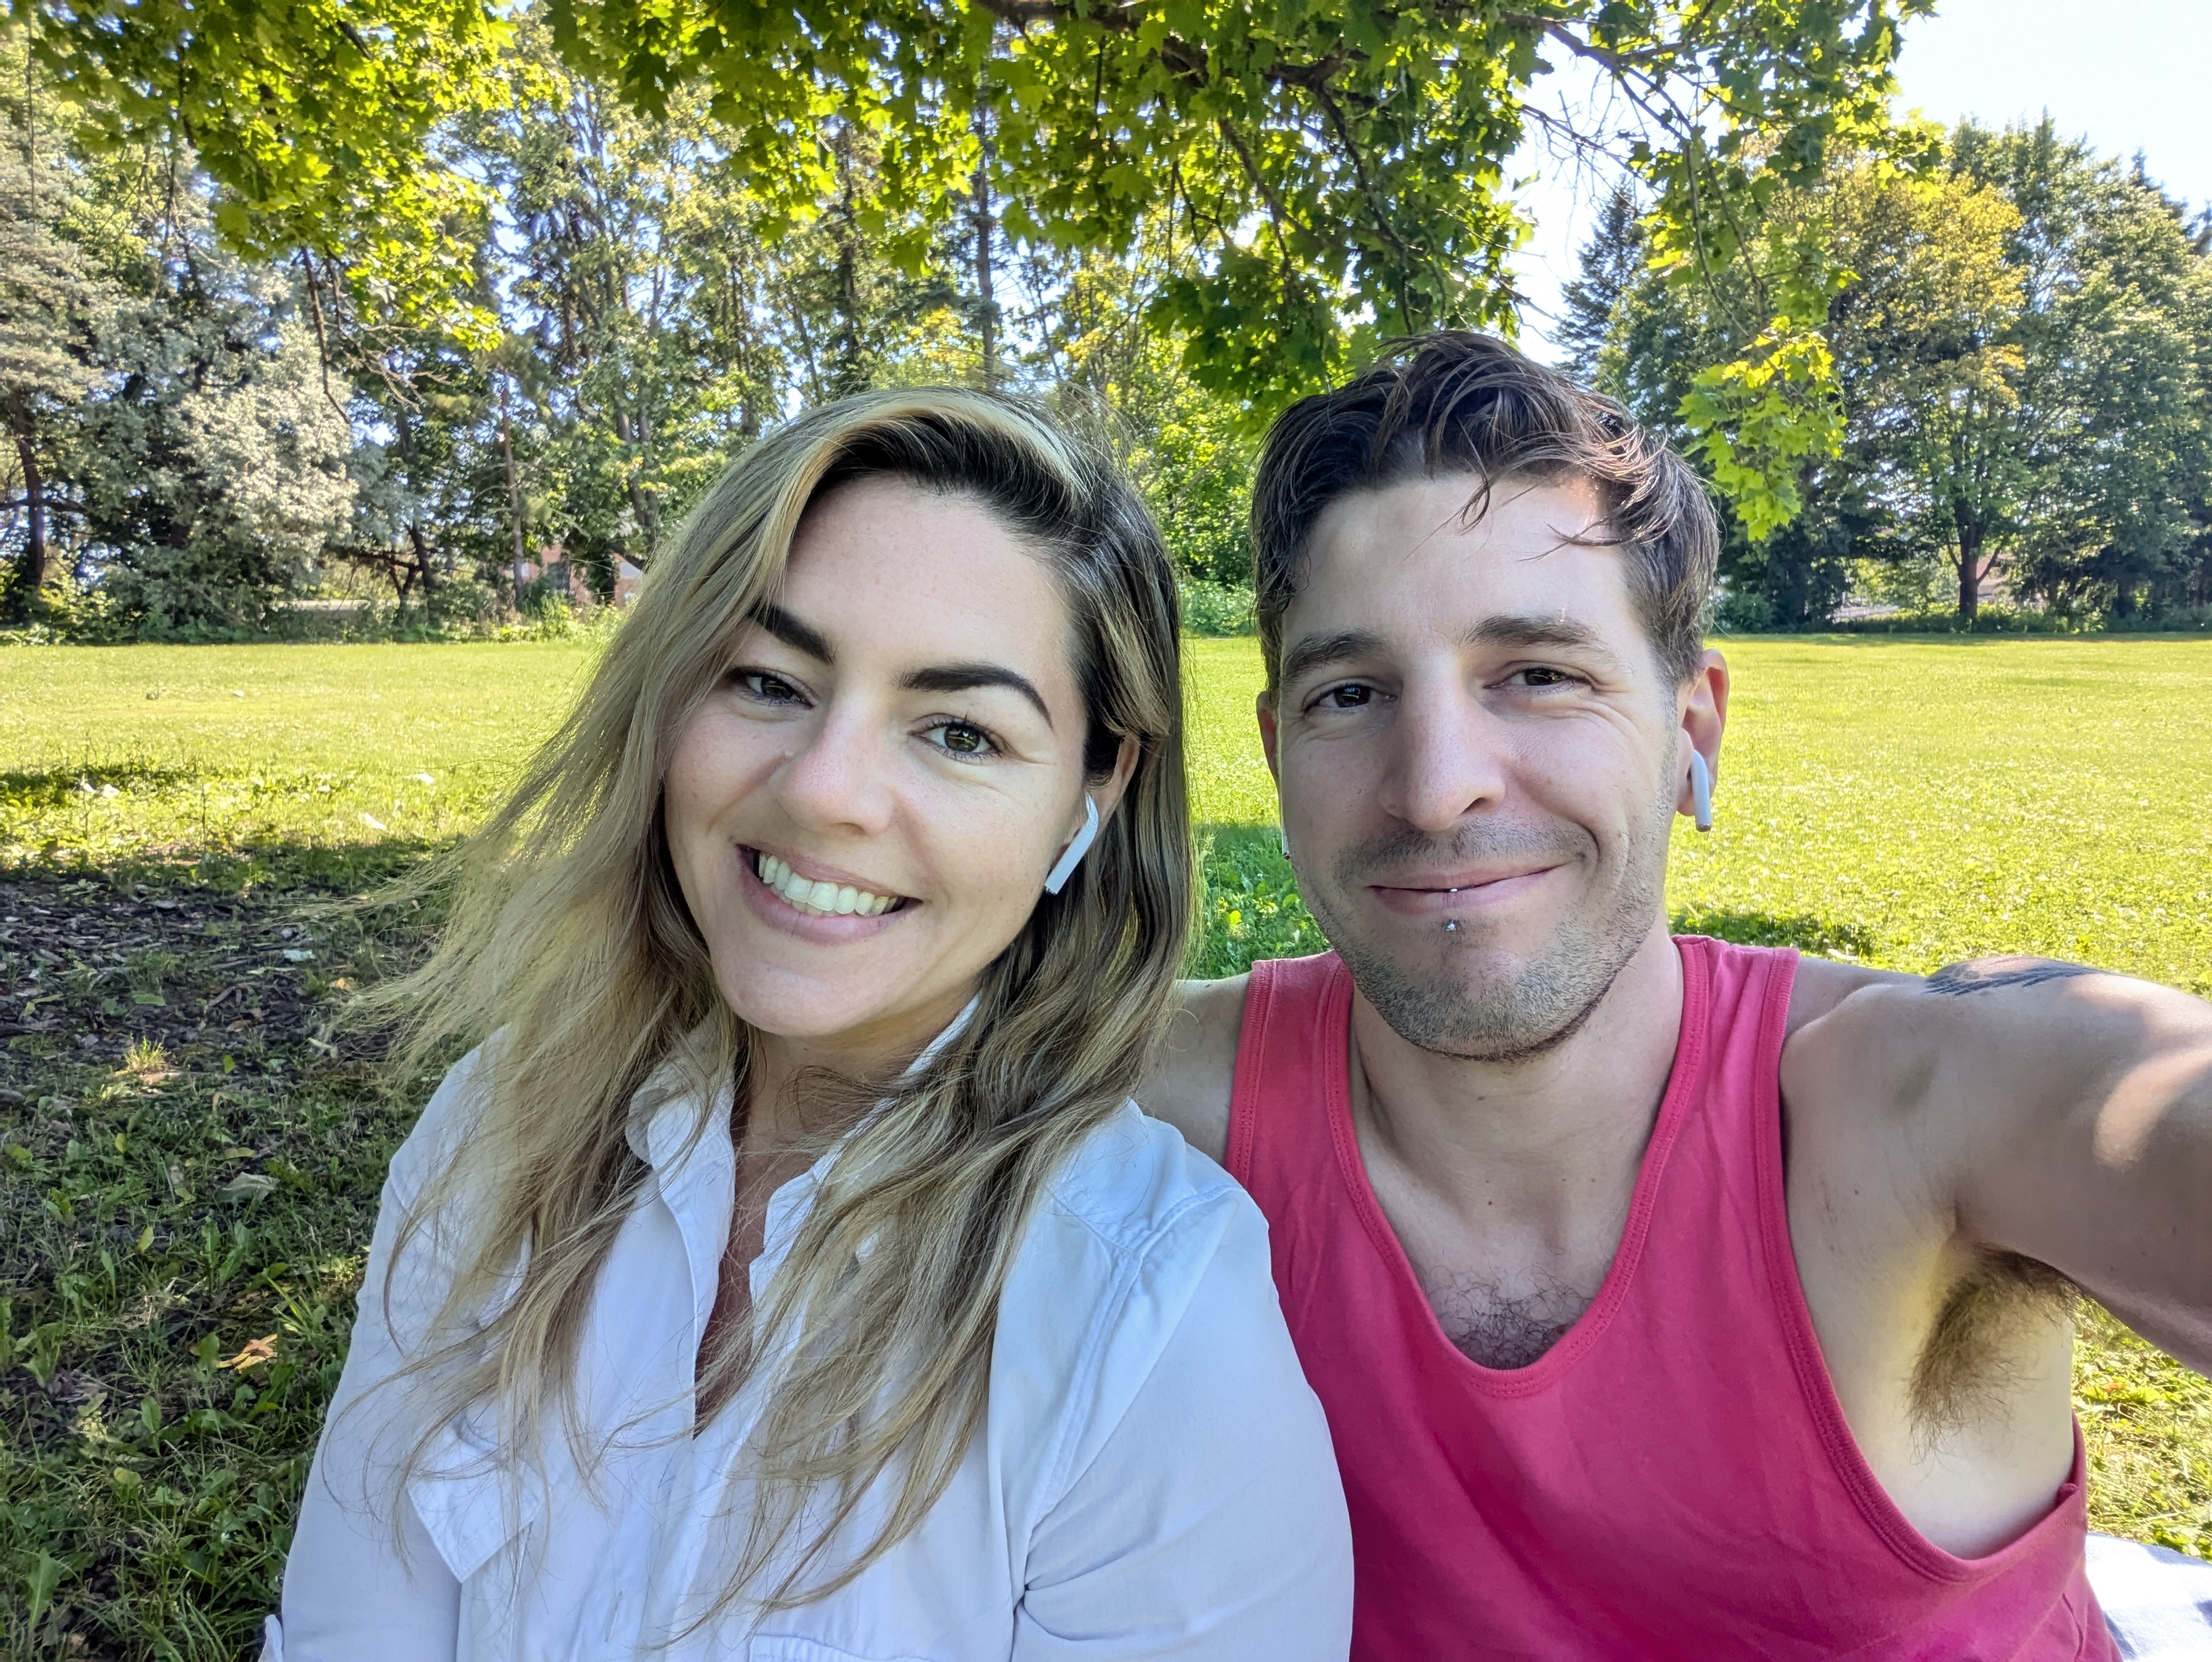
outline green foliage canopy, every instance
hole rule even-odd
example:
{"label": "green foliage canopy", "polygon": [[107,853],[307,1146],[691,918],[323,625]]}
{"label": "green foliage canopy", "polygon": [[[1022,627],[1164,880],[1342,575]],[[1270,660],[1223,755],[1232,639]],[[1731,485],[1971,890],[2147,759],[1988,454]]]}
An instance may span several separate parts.
{"label": "green foliage canopy", "polygon": [[258,260],[303,255],[335,264],[334,277],[360,297],[415,322],[434,321],[482,336],[489,322],[470,291],[483,193],[433,153],[433,135],[455,113],[491,107],[504,94],[497,59],[511,30],[483,0],[204,0],[116,5],[69,0],[0,0],[7,27],[26,37],[33,61],[76,117],[79,143],[115,153],[184,141],[223,191],[216,222],[234,253]]}
{"label": "green foliage canopy", "polygon": [[[1696,417],[1760,512],[1787,516],[1789,479],[1761,483],[1807,447],[1830,443],[1824,410],[1828,371],[1815,332],[1834,276],[1815,244],[1772,244],[1758,228],[1774,191],[1815,174],[1835,145],[1882,149],[1899,18],[1926,9],[1923,0],[1723,0],[1689,8],[1649,0],[1395,4],[1227,0],[890,0],[764,5],[750,0],[550,0],[564,54],[650,110],[702,81],[753,180],[793,222],[808,217],[832,191],[839,132],[864,129],[881,149],[883,227],[927,228],[955,210],[981,166],[1005,203],[1004,228],[1015,241],[1124,253],[1163,208],[1196,257],[1153,301],[1152,322],[1184,340],[1186,364],[1203,387],[1263,417],[1340,372],[1379,338],[1446,325],[1510,330],[1514,299],[1506,260],[1525,229],[1505,192],[1504,164],[1532,116],[1523,96],[1553,55],[1597,64],[1628,100],[1641,130],[1627,155],[1653,191],[1654,257],[1687,280],[1750,262],[1752,320],[1740,362],[1709,387]],[[917,228],[900,251],[918,261],[925,251]]]}

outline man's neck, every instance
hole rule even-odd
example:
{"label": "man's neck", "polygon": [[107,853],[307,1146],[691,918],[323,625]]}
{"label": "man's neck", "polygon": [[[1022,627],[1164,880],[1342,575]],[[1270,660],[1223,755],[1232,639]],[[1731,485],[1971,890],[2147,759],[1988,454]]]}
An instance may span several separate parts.
{"label": "man's neck", "polygon": [[1594,1295],[1613,1257],[1673,1062],[1683,1006],[1681,960],[1661,920],[1578,1031],[1556,1048],[1511,1063],[1469,1061],[1419,1050],[1398,1036],[1364,998],[1353,997],[1350,1073],[1353,1118],[1372,1185],[1448,1329],[1473,1355],[1478,1347],[1455,1328],[1453,1306],[1464,1305],[1477,1325],[1483,1310],[1533,1299],[1577,1315]]}

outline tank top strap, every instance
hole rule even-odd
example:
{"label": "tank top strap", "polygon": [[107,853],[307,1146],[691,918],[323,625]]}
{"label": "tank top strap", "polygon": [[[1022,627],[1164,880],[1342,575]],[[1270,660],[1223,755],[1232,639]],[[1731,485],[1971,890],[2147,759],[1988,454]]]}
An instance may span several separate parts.
{"label": "tank top strap", "polygon": [[[1779,1068],[1799,954],[1794,948],[1747,947],[1704,936],[1676,936],[1684,967],[1686,1007],[1699,1006],[1705,1113],[1716,1119],[1741,1178],[1756,1179],[1759,1155],[1771,1142],[1778,1151],[1780,1130]],[[1688,1038],[1692,1009],[1685,1008],[1685,1040]]]}
{"label": "tank top strap", "polygon": [[1299,1176],[1335,1169],[1331,1103],[1347,1090],[1351,977],[1334,953],[1255,963],[1251,966],[1237,1058],[1224,1163],[1230,1174],[1254,1193],[1300,1187]]}

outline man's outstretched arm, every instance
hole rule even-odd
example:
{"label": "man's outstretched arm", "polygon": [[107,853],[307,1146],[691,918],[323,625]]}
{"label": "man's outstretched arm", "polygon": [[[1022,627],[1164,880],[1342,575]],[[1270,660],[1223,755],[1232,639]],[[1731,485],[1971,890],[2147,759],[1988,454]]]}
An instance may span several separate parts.
{"label": "man's outstretched arm", "polygon": [[1896,1112],[1917,1152],[1946,1185],[1962,1237],[1990,1250],[2015,1253],[2056,1268],[2174,1356],[2212,1372],[2212,1004],[2167,988],[2051,960],[2014,958],[1956,965],[1922,981],[1869,987],[1850,995],[1824,1023],[1818,1049],[1831,1068],[1851,1062],[1876,1106]]}

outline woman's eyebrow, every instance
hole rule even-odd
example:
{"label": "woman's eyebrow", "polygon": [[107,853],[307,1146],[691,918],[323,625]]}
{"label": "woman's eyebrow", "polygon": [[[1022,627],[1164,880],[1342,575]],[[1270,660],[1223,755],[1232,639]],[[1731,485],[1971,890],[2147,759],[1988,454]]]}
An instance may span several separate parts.
{"label": "woman's eyebrow", "polygon": [[834,653],[826,637],[819,631],[774,604],[763,604],[753,612],[754,620],[772,636],[793,649],[824,664],[834,664]]}
{"label": "woman's eyebrow", "polygon": [[977,662],[927,667],[910,671],[900,679],[902,687],[914,691],[954,692],[981,686],[999,686],[1009,689],[1027,698],[1050,728],[1053,718],[1039,691],[1029,679],[1011,669],[994,664]]}

